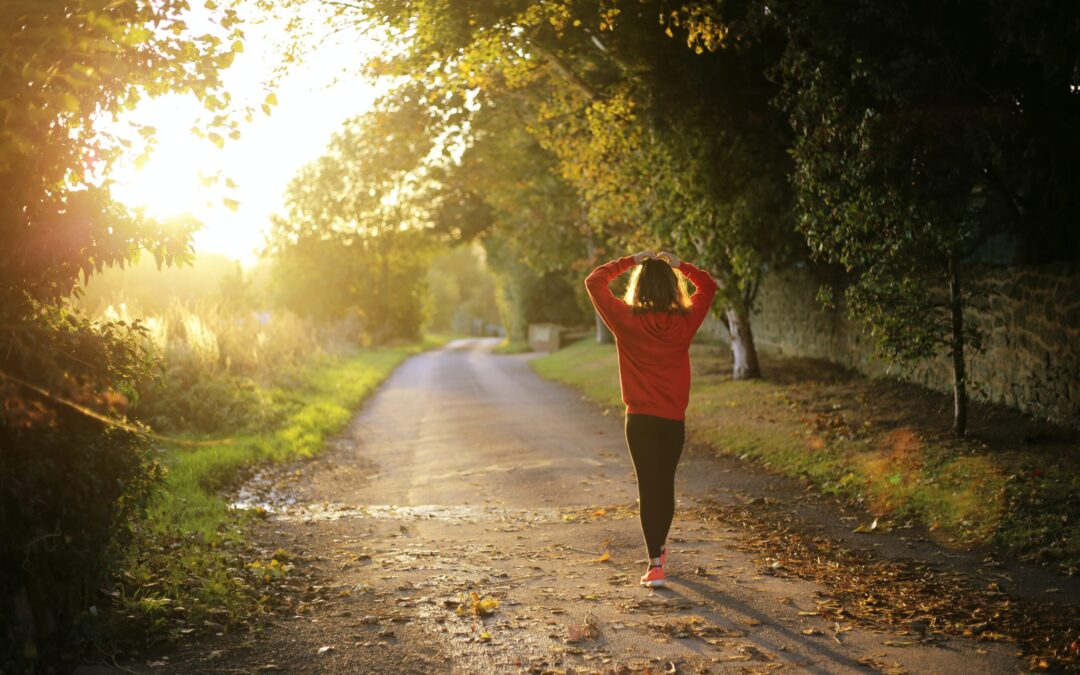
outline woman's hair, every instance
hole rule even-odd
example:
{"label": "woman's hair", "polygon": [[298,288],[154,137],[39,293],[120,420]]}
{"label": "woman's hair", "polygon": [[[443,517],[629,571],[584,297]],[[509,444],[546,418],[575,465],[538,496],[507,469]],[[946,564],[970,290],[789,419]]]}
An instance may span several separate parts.
{"label": "woman's hair", "polygon": [[676,273],[668,263],[658,259],[646,259],[643,263],[634,269],[624,296],[625,301],[635,313],[642,313],[651,311],[688,313],[691,305],[684,276]]}

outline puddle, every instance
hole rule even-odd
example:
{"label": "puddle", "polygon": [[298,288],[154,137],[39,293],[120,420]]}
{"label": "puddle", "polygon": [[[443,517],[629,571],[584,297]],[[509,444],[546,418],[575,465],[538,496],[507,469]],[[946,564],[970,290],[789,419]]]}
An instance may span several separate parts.
{"label": "puddle", "polygon": [[521,523],[550,522],[562,519],[557,509],[512,509],[490,505],[448,505],[432,504],[407,506],[387,504],[356,505],[340,503],[297,504],[295,498],[289,497],[276,501],[265,496],[245,495],[243,489],[231,507],[239,509],[260,509],[270,514],[277,520],[307,522],[331,521],[354,518],[367,518],[401,520],[435,520],[474,523],[483,521]]}
{"label": "puddle", "polygon": [[267,483],[257,476],[255,480],[250,481],[239,489],[236,496],[230,505],[232,508],[246,510],[260,509],[264,511],[274,513],[289,509],[297,503],[297,499],[286,491],[271,487],[267,487]]}

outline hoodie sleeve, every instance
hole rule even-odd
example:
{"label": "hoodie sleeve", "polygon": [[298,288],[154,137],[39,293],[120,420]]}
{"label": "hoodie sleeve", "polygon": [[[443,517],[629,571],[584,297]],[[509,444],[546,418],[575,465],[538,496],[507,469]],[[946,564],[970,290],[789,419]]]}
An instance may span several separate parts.
{"label": "hoodie sleeve", "polygon": [[691,309],[688,319],[690,330],[690,336],[694,336],[707,315],[718,287],[713,278],[705,271],[683,260],[679,267],[680,272],[684,274],[695,287],[695,291],[691,298]]}
{"label": "hoodie sleeve", "polygon": [[625,256],[602,265],[593,270],[585,280],[585,285],[591,301],[604,322],[614,335],[618,335],[631,309],[611,292],[609,285],[614,279],[635,265],[633,256]]}

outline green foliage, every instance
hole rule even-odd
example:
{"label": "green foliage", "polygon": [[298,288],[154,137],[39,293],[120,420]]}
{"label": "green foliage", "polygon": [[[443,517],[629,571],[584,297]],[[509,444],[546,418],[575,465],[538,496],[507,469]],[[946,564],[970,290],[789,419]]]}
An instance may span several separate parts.
{"label": "green foliage", "polygon": [[[186,302],[174,297],[163,311],[141,317],[146,330],[141,346],[161,363],[153,377],[142,377],[135,385],[140,397],[129,412],[161,433],[210,433],[259,428],[276,423],[277,407],[268,399],[264,388],[271,385],[289,386],[298,373],[314,357],[341,352],[347,340],[343,326],[318,326],[285,310],[258,312],[240,309],[231,297],[218,293]],[[143,313],[137,305],[106,306],[102,316],[112,321],[131,321],[131,315]]]}
{"label": "green foliage", "polygon": [[1075,82],[1075,67],[1059,60],[1061,46],[1076,39],[1077,10],[1062,3],[1044,3],[1037,13],[1048,20],[1035,42],[1027,4],[1012,2],[962,2],[930,10],[911,3],[837,2],[769,4],[791,41],[775,71],[785,85],[780,101],[791,117],[802,229],[816,257],[841,264],[855,276],[848,292],[849,309],[867,322],[885,353],[897,358],[923,358],[950,340],[951,315],[936,288],[944,286],[949,259],[962,260],[972,255],[988,237],[1006,230],[1023,242],[1054,239],[1078,252],[1075,235],[1062,236],[1061,219],[1072,221],[1079,204],[1069,164],[1077,163],[1080,126],[1066,92]]}
{"label": "green foliage", "polygon": [[484,267],[483,250],[474,244],[457,246],[433,260],[428,271],[428,328],[436,330],[464,334],[471,334],[473,321],[479,321],[485,324],[496,324],[500,321],[495,296],[495,283],[491,273]]}
{"label": "green foliage", "polygon": [[[584,221],[585,215],[579,199],[569,185],[558,174],[557,158],[542,147],[522,125],[521,116],[529,114],[519,101],[508,99],[478,110],[470,119],[468,144],[459,161],[442,173],[437,231],[458,239],[493,236],[501,241],[500,250],[511,251],[517,260],[539,273],[565,269],[586,256],[589,233]],[[458,214],[468,203],[481,205],[472,216],[472,227],[452,228],[458,221],[446,213]]]}
{"label": "green foliage", "polygon": [[[0,228],[0,476],[3,572],[0,670],[20,670],[33,663],[50,668],[79,655],[76,624],[89,604],[89,590],[109,573],[110,551],[135,516],[157,474],[144,441],[131,432],[104,427],[102,417],[123,421],[122,409],[138,397],[137,383],[158,365],[142,344],[145,329],[137,322],[92,322],[65,301],[88,277],[110,266],[127,264],[141,248],[150,251],[159,265],[190,260],[193,222],[160,223],[111,201],[107,176],[112,163],[132,144],[95,129],[95,121],[128,111],[143,97],[175,91],[190,91],[214,116],[209,133],[229,127],[228,95],[222,91],[218,72],[230,64],[241,36],[235,11],[223,8],[206,13],[207,34],[194,34],[187,28],[188,3],[16,0],[0,4]],[[150,144],[154,129],[139,130]]]}
{"label": "green foliage", "polygon": [[497,302],[507,338],[510,342],[524,343],[527,339],[527,332],[529,323],[555,323],[567,326],[581,325],[589,320],[590,312],[581,301],[581,285],[579,280],[561,270],[553,270],[541,273],[521,260],[525,254],[520,254],[499,236],[489,235],[484,240],[488,263],[495,275],[497,292]]}
{"label": "green foliage", "polygon": [[[108,184],[100,178],[129,143],[94,129],[93,119],[129,111],[141,98],[176,91],[190,91],[214,113],[222,112],[229,97],[221,89],[219,71],[231,64],[234,54],[229,44],[242,37],[235,11],[226,8],[208,14],[211,32],[195,35],[186,26],[187,3],[152,3],[44,0],[16,0],[0,5],[0,105],[5,121],[0,137],[0,181],[6,188],[0,196],[0,234],[5,244],[0,253],[0,291],[6,304],[20,303],[24,289],[42,300],[56,300],[73,292],[80,273],[85,278],[107,266],[125,263],[140,247],[151,251],[159,263],[187,258],[192,224],[153,222],[110,201]],[[227,116],[219,116],[210,128],[219,130],[229,124]],[[154,129],[145,127],[143,136],[152,139]]]}
{"label": "green foliage", "polygon": [[978,337],[964,321],[964,310],[980,293],[963,266],[989,238],[1004,232],[1018,242],[1055,239],[1080,253],[1075,234],[1063,235],[1080,204],[1075,187],[1080,130],[1075,110],[1075,55],[1068,66],[1059,62],[1059,45],[1077,41],[1080,9],[1050,2],[1041,8],[1058,19],[1037,42],[1015,23],[1021,2],[962,2],[931,8],[908,2],[888,3],[853,0],[847,2],[769,3],[770,12],[789,38],[784,56],[772,69],[784,86],[779,101],[790,116],[801,229],[816,259],[838,263],[852,276],[846,294],[848,312],[865,322],[883,355],[900,360],[930,357],[944,347],[954,358],[955,430],[964,434],[966,423],[965,347],[978,345]]}
{"label": "green foliage", "polygon": [[572,325],[583,322],[588,308],[579,282],[573,277],[583,269],[588,240],[583,213],[572,190],[557,174],[554,157],[520,126],[518,104],[511,100],[477,111],[470,122],[471,138],[458,163],[442,175],[436,231],[452,239],[482,238],[488,266],[496,276],[498,309],[509,339],[524,343],[528,323],[552,321]]}
{"label": "green foliage", "polygon": [[[0,597],[6,599],[0,617],[0,666],[4,671],[25,669],[35,662],[54,666],[78,656],[85,633],[81,626],[91,593],[106,578],[113,565],[117,548],[122,545],[160,474],[146,439],[138,434],[113,428],[76,410],[16,391],[8,397],[0,430],[0,524],[5,532],[0,547]],[[108,391],[105,400],[118,409],[123,407],[135,375],[142,371],[144,355],[129,334],[136,328],[121,324],[92,325],[80,315],[44,307],[36,318],[38,348],[18,352],[23,369],[32,369],[36,358],[59,352],[82,366],[68,368],[68,376],[83,383],[82,396],[70,401],[72,407],[98,403],[99,395],[92,385],[106,372],[118,389]],[[8,357],[7,368],[13,370],[13,357]]]}
{"label": "green foliage", "polygon": [[130,539],[132,525],[139,517],[161,475],[147,439],[127,431],[103,428],[101,423],[71,411],[57,411],[55,427],[45,432],[38,428],[0,427],[0,441],[5,453],[0,468],[0,520],[4,533],[0,556],[0,591],[9,605],[0,621],[0,666],[6,672],[20,672],[42,664],[52,667],[80,656],[84,640],[94,636],[93,619],[86,613],[98,588],[107,581],[122,548]]}
{"label": "green foliage", "polygon": [[273,274],[276,297],[281,305],[303,315],[322,320],[354,317],[364,337],[378,344],[394,339],[417,339],[424,317],[425,272],[435,243],[421,232],[430,222],[430,180],[416,169],[433,145],[421,132],[412,107],[387,102],[385,107],[350,121],[332,140],[328,153],[303,169],[291,183],[287,198],[288,216],[275,218],[267,250],[276,258]]}
{"label": "green foliage", "polygon": [[[466,149],[458,164],[447,169],[441,222],[457,233],[494,233],[527,264],[542,273],[552,269],[585,271],[596,255],[645,246],[676,249],[720,277],[723,301],[746,323],[764,266],[782,266],[802,252],[791,214],[787,145],[791,135],[782,114],[769,104],[777,89],[762,70],[784,45],[773,38],[733,42],[721,51],[692,50],[672,40],[655,19],[666,17],[667,3],[509,3],[424,1],[415,3],[375,2],[353,7],[361,21],[371,21],[407,36],[403,47],[369,65],[374,72],[396,76],[404,85],[390,97],[410,101],[427,111],[417,116],[429,138],[451,138]],[[746,327],[734,333],[753,351]],[[706,21],[705,14],[690,12],[696,22]]]}

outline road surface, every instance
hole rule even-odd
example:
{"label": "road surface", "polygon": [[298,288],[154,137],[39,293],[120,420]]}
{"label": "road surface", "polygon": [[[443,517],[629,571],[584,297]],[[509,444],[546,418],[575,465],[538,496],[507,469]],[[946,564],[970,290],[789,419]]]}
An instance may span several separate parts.
{"label": "road surface", "polygon": [[[827,619],[815,612],[823,590],[811,582],[767,575],[738,545],[745,533],[731,523],[705,518],[710,500],[751,499],[763,490],[791,490],[734,463],[687,450],[677,475],[677,509],[669,543],[668,588],[649,591],[636,583],[645,566],[645,552],[636,512],[636,486],[619,414],[605,415],[573,391],[538,377],[528,365],[529,355],[495,356],[493,340],[464,340],[410,359],[394,372],[320,458],[302,466],[268,494],[265,480],[255,482],[245,497],[270,500],[265,549],[280,548],[308,562],[309,582],[295,585],[295,611],[274,621],[259,637],[223,637],[156,662],[154,672],[283,670],[293,672],[588,672],[1011,673],[1022,669],[1013,645],[941,637],[925,642],[902,630],[882,631]],[[800,495],[773,493],[772,500],[794,499]],[[474,609],[472,593],[488,604]]]}

